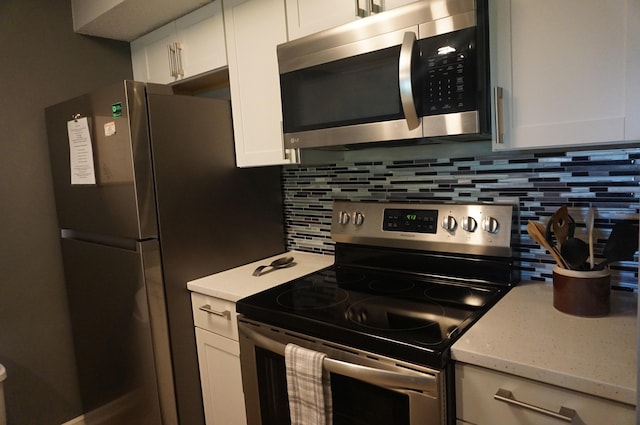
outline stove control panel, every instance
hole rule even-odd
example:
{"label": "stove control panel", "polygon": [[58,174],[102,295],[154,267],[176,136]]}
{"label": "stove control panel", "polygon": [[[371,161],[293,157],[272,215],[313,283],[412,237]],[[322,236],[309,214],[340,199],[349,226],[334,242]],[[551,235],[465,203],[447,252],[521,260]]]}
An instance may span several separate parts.
{"label": "stove control panel", "polygon": [[492,255],[511,255],[511,247],[519,233],[519,213],[517,204],[499,203],[479,203],[475,204],[451,203],[429,203],[413,204],[336,201],[334,205],[332,228],[332,239],[337,242],[437,251]]}
{"label": "stove control panel", "polygon": [[425,233],[436,233],[438,217],[438,210],[396,209],[384,209],[383,230],[388,231],[412,232]]}

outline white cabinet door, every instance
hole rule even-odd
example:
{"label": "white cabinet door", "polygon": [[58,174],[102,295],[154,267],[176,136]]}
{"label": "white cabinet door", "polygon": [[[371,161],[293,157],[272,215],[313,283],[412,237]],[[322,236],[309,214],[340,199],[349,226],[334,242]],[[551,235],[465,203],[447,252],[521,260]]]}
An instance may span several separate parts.
{"label": "white cabinet door", "polygon": [[242,384],[238,342],[199,328],[195,328],[205,415],[206,425],[246,425],[246,417]]}
{"label": "white cabinet door", "polygon": [[289,39],[292,40],[327,29],[350,22],[359,18],[357,9],[361,9],[360,13],[364,15],[365,11],[365,3],[369,0],[360,0],[361,6],[358,5],[358,0],[326,0],[322,1],[312,0],[286,0],[287,28]]}
{"label": "white cabinet door", "polygon": [[283,145],[281,101],[276,46],[287,41],[284,0],[228,0],[223,4],[232,108],[237,166],[242,167],[283,164],[293,162],[286,158]]}
{"label": "white cabinet door", "polygon": [[322,1],[312,0],[286,0],[287,22],[287,28],[289,40],[293,40],[311,34],[350,22],[361,18],[392,9],[417,1],[418,0],[326,0]]}
{"label": "white cabinet door", "polygon": [[175,41],[175,23],[172,22],[136,40],[131,43],[131,49],[133,72],[134,80],[146,82],[151,82],[165,84],[171,83],[176,80],[176,76],[172,72],[169,48]]}
{"label": "white cabinet door", "polygon": [[[600,0],[490,0],[491,55],[492,86],[502,88],[502,121],[494,124],[494,150],[598,144],[640,139],[640,134],[640,51],[638,45],[640,22],[640,3],[636,0],[615,0],[604,2]],[[496,140],[496,129],[504,128],[502,140]]]}
{"label": "white cabinet door", "polygon": [[226,50],[224,38],[224,26],[220,0],[216,1],[131,42],[131,50],[134,79],[140,81],[167,84],[226,66]]}
{"label": "white cabinet door", "polygon": [[182,64],[185,74],[183,78],[188,78],[195,75],[214,70],[227,66],[226,50],[221,0],[214,2],[181,18],[176,21],[176,39],[182,44]]}
{"label": "white cabinet door", "polygon": [[[635,410],[632,406],[590,395],[471,365],[456,364],[455,371],[456,405],[457,417],[461,424],[468,423],[480,425],[556,425],[569,422],[576,424],[589,425],[613,424],[618,425],[631,425],[635,423]],[[564,417],[564,423],[559,417]]]}

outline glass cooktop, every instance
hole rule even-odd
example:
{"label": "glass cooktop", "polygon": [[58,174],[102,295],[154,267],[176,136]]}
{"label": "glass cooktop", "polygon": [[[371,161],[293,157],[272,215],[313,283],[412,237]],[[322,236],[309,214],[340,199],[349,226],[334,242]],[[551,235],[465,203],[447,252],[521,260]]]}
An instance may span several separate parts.
{"label": "glass cooktop", "polygon": [[380,354],[441,368],[447,358],[450,345],[478,318],[504,294],[505,288],[429,278],[405,276],[400,273],[363,270],[355,268],[334,265],[328,268],[243,299],[237,303],[237,311],[247,318],[330,341],[376,352]]}

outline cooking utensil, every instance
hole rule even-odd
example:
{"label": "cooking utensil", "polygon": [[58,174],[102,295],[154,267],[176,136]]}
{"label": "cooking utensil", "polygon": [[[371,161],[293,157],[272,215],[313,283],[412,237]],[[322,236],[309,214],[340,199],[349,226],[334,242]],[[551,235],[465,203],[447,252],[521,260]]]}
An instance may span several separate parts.
{"label": "cooking utensil", "polygon": [[609,264],[620,261],[624,261],[633,260],[634,255],[638,248],[639,240],[638,227],[629,223],[616,223],[613,228],[603,251],[606,260],[595,266],[594,270],[600,270],[604,268]]}
{"label": "cooking utensil", "polygon": [[568,210],[566,206],[562,206],[552,215],[551,219],[551,223],[552,229],[556,239],[557,244],[560,249],[562,248],[562,244],[569,238],[570,228],[570,220]]}
{"label": "cooking utensil", "polygon": [[577,238],[568,238],[562,245],[560,250],[562,258],[564,259],[568,267],[572,270],[584,270],[585,264],[589,257],[589,247],[587,243]]}
{"label": "cooking utensil", "polygon": [[559,267],[564,268],[568,268],[565,261],[562,257],[560,252],[553,242],[552,233],[550,227],[551,220],[549,220],[549,224],[546,229],[541,223],[537,222],[532,222],[538,230],[539,234],[542,234],[546,232],[545,240],[547,243],[547,246],[540,244],[544,247],[551,253]]}
{"label": "cooking utensil", "polygon": [[273,269],[278,269],[288,267],[292,265],[294,258],[292,257],[282,257],[272,261],[269,265],[262,265],[256,268],[254,272],[253,271],[253,276],[260,276],[264,269],[270,267]]}
{"label": "cooking utensil", "polygon": [[588,209],[585,220],[585,224],[587,229],[588,234],[588,238],[589,256],[590,269],[594,269],[594,249],[593,236],[593,232],[595,217],[595,209],[592,207]]}
{"label": "cooking utensil", "polygon": [[564,268],[568,268],[564,260],[554,246],[547,241],[544,236],[545,232],[545,227],[540,223],[529,220],[527,224],[527,231],[531,238],[547,250],[552,256],[556,262],[559,267]]}
{"label": "cooking utensil", "polygon": [[[547,223],[545,231],[545,237],[547,241],[550,245],[555,246],[554,237],[552,226],[554,219],[550,218]],[[574,237],[575,231],[575,221],[571,215],[568,215],[569,223],[567,234],[568,238]],[[563,233],[561,233],[561,237],[564,237]]]}

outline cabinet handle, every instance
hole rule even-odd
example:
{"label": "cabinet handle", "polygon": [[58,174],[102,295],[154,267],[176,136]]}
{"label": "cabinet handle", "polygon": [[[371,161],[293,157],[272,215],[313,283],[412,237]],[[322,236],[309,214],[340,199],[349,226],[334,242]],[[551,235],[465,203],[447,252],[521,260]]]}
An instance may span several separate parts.
{"label": "cabinet handle", "polygon": [[228,320],[231,320],[231,313],[229,310],[225,310],[221,312],[219,311],[213,310],[209,304],[205,305],[201,306],[200,305],[199,310],[203,311],[209,314],[212,314],[217,316],[224,317]]}
{"label": "cabinet handle", "polygon": [[182,50],[181,43],[175,41],[174,46],[175,44],[176,62],[176,76],[184,77],[184,70],[183,68],[181,54]]}
{"label": "cabinet handle", "polygon": [[380,4],[376,4],[374,0],[370,0],[369,5],[370,14],[376,14],[382,12],[382,5]]}
{"label": "cabinet handle", "polygon": [[167,47],[168,56],[169,66],[170,76],[173,77],[174,77],[173,66],[172,49],[173,49],[172,45],[168,44]]}
{"label": "cabinet handle", "polygon": [[[346,362],[341,360],[333,359],[327,356],[323,361],[323,366],[327,371],[385,388],[393,389],[412,390],[423,392],[428,394],[433,392],[437,389],[438,379],[433,374],[416,372],[410,373],[399,373],[362,365]],[[267,336],[240,323],[239,328],[240,334],[249,339],[252,344],[270,351],[284,357],[286,345],[272,339]]]}
{"label": "cabinet handle", "polygon": [[355,16],[362,18],[364,18],[366,15],[366,10],[360,7],[360,0],[354,0],[355,8]]}
{"label": "cabinet handle", "polygon": [[504,111],[503,88],[496,86],[494,89],[494,103],[495,117],[496,139],[497,144],[504,144]]}
{"label": "cabinet handle", "polygon": [[516,400],[511,391],[500,388],[494,396],[494,399],[513,405],[514,405],[540,413],[566,422],[572,422],[576,415],[576,411],[562,406],[558,413],[531,404]]}

